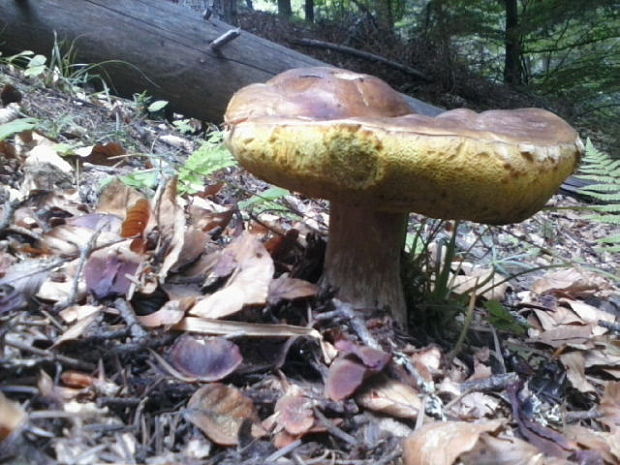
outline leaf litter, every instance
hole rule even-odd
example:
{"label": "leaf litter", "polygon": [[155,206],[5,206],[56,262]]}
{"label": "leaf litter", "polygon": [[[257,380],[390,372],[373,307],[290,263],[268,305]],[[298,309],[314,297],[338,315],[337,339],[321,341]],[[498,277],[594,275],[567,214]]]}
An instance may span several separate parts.
{"label": "leaf litter", "polygon": [[[205,162],[196,154],[189,165],[178,166],[201,145],[199,136],[182,136],[172,125],[142,118],[131,102],[94,95],[89,105],[74,105],[71,98],[28,85],[17,70],[4,67],[0,82],[8,98],[0,110],[2,219],[0,233],[0,459],[53,463],[283,463],[526,464],[615,464],[620,462],[620,355],[618,314],[617,256],[595,252],[595,231],[576,213],[552,209],[518,225],[491,230],[466,224],[456,240],[459,251],[446,275],[452,306],[472,301],[467,342],[455,349],[455,337],[426,335],[414,326],[408,335],[383,312],[352,308],[318,285],[328,213],[324,205],[267,185],[231,165],[230,158]],[[420,269],[430,277],[430,294],[442,292],[431,270],[441,268],[441,247],[452,226],[446,226],[427,248],[428,263]],[[74,113],[73,123],[54,135],[40,123],[55,116],[54,104],[60,102]],[[127,135],[122,142],[111,135],[120,113]],[[519,274],[525,264],[542,268],[537,273]],[[557,196],[553,201],[566,207],[575,201]],[[464,312],[450,318],[463,326]],[[551,268],[571,257],[570,267]],[[209,176],[195,174],[206,168]],[[19,118],[21,112],[36,119]]]}

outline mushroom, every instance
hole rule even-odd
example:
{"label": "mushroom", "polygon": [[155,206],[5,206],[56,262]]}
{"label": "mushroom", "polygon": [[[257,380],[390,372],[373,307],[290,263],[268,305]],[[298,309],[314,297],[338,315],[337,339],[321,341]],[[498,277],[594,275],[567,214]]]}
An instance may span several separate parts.
{"label": "mushroom", "polygon": [[376,77],[335,68],[317,67],[288,70],[261,84],[252,84],[236,92],[225,111],[226,145],[248,171],[273,184],[330,201],[329,235],[322,282],[336,289],[338,297],[358,307],[388,308],[398,322],[405,323],[407,314],[400,274],[400,257],[404,244],[409,211],[436,218],[469,220],[489,224],[504,224],[522,221],[540,210],[578,163],[584,147],[576,132],[564,120],[545,110],[533,108],[488,111],[480,113],[465,109],[447,111],[435,117],[415,114],[403,96]]}

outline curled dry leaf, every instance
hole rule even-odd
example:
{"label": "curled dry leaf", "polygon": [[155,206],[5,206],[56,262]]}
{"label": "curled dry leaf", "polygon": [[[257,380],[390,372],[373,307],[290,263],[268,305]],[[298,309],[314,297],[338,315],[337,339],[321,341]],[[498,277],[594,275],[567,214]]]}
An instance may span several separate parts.
{"label": "curled dry leaf", "polygon": [[301,388],[292,384],[285,394],[275,403],[276,422],[285,429],[288,434],[298,436],[308,432],[314,426],[315,420],[313,410],[312,411],[313,402],[310,398],[306,396]]}
{"label": "curled dry leaf", "polygon": [[237,266],[227,282],[225,287],[201,300],[190,310],[190,314],[206,318],[221,318],[238,312],[246,305],[256,305],[265,304],[268,294],[269,285],[272,279],[274,271],[274,265],[270,256],[260,241],[250,233],[246,232],[234,240],[222,253],[231,254]]}
{"label": "curled dry leaf", "polygon": [[183,335],[175,344],[169,354],[168,360],[171,365],[182,374],[199,381],[208,382],[217,381],[222,379],[234,371],[241,363],[243,359],[238,346],[231,341],[221,338],[212,338],[205,341],[200,341],[188,335]]}
{"label": "curled dry leaf", "polygon": [[171,300],[167,302],[158,310],[150,314],[137,316],[138,320],[142,326],[149,328],[172,326],[180,322],[183,318],[188,308],[194,303],[195,299],[190,297],[191,298],[182,298],[178,300]]}
{"label": "curled dry leaf", "polygon": [[115,215],[120,218],[125,217],[127,207],[134,204],[140,199],[145,199],[144,195],[123,183],[120,179],[117,178],[105,186],[100,195],[97,206],[96,211],[100,213],[105,213]]}
{"label": "curled dry leaf", "polygon": [[133,282],[130,278],[135,275],[144,258],[128,249],[128,244],[123,244],[118,244],[98,250],[92,253],[85,266],[84,272],[87,288],[96,298],[101,299],[109,297],[126,295],[130,288]]}
{"label": "curled dry leaf", "polygon": [[460,457],[461,461],[464,465],[572,465],[576,462],[570,462],[563,459],[552,457],[548,457],[543,454],[534,446],[520,439],[513,436],[502,435],[496,436],[486,433],[481,434],[474,447],[469,451],[462,453]]}
{"label": "curled dry leaf", "polygon": [[325,384],[325,395],[329,398],[336,401],[342,400],[353,394],[362,384],[369,371],[368,368],[350,357],[337,358],[330,366]]}
{"label": "curled dry leaf", "polygon": [[27,417],[26,413],[19,404],[6,398],[4,394],[0,390],[0,444],[11,437],[17,434],[21,427],[25,422]]}
{"label": "curled dry leaf", "polygon": [[410,386],[394,379],[390,379],[384,376],[380,376],[373,380],[361,389],[356,398],[359,404],[370,410],[400,418],[413,419],[417,417],[422,406],[420,398],[420,393]]}
{"label": "curled dry leaf", "polygon": [[391,355],[379,350],[353,343],[344,339],[336,342],[335,346],[343,355],[338,358],[330,365],[325,385],[325,392],[326,396],[334,400],[341,400],[346,398],[353,394],[361,385],[365,378],[382,370],[391,358]]}
{"label": "curled dry leaf", "polygon": [[160,281],[164,281],[169,271],[177,262],[184,245],[185,233],[185,216],[181,198],[177,196],[177,178],[173,177],[168,181],[159,198],[156,202],[157,205],[155,214],[158,228],[159,228],[159,242],[156,250],[155,255],[164,258],[158,273]]}
{"label": "curled dry leaf", "polygon": [[376,372],[381,371],[390,360],[391,359],[391,355],[381,350],[375,349],[367,346],[356,344],[346,339],[336,341],[335,346],[337,349],[345,354],[352,354],[360,360],[364,366]]}
{"label": "curled dry leaf", "polygon": [[575,268],[572,268],[563,270],[551,272],[546,274],[541,278],[534,282],[532,289],[536,294],[552,294],[558,296],[570,298],[586,297],[596,293],[599,295],[605,291],[610,291],[612,287],[609,282],[600,276],[584,270]]}
{"label": "curled dry leaf", "polygon": [[[104,144],[97,144],[89,148],[82,158],[82,161],[90,163],[95,165],[110,166],[116,165],[121,161],[119,157],[127,152],[119,142],[109,142]],[[78,154],[82,156],[82,153]]]}
{"label": "curled dry leaf", "polygon": [[321,334],[314,328],[283,324],[270,324],[250,323],[239,321],[227,321],[214,319],[191,317],[185,317],[181,322],[172,328],[176,330],[194,332],[203,334],[220,335],[233,335],[248,337],[310,337],[321,341]]}
{"label": "curled dry leaf", "polygon": [[452,286],[451,291],[457,294],[468,294],[475,291],[477,296],[490,300],[502,300],[509,286],[505,281],[505,277],[496,272],[493,268],[473,264],[466,262],[461,262],[459,267],[462,274],[451,274],[449,281]]}
{"label": "curled dry leaf", "polygon": [[601,421],[609,427],[610,431],[620,435],[620,382],[609,382],[606,387],[599,407],[602,417]]}
{"label": "curled dry leaf", "polygon": [[461,455],[473,449],[483,433],[492,432],[498,429],[502,423],[498,420],[481,423],[457,422],[433,423],[424,426],[407,438],[404,443],[404,456],[403,464],[408,465],[453,465]]}
{"label": "curled dry leaf", "polygon": [[238,444],[240,428],[244,422],[248,421],[254,424],[258,424],[258,417],[253,402],[236,388],[218,383],[214,383],[203,386],[194,393],[188,403],[185,413],[185,417],[202,431],[210,439],[219,445],[230,446]]}
{"label": "curled dry leaf", "polygon": [[24,177],[21,187],[21,191],[25,194],[35,190],[54,190],[60,188],[68,188],[72,187],[73,167],[65,160],[60,156],[50,141],[42,141],[39,145],[35,146],[29,153],[23,165]]}
{"label": "curled dry leaf", "polygon": [[269,304],[274,305],[284,300],[292,300],[317,296],[319,290],[319,286],[304,280],[288,277],[285,273],[276,279],[272,280],[269,286],[269,293],[267,299]]}
{"label": "curled dry leaf", "polygon": [[151,210],[150,203],[147,199],[143,198],[138,200],[128,208],[123,222],[120,235],[124,238],[129,238],[141,235],[143,234],[151,216]]}

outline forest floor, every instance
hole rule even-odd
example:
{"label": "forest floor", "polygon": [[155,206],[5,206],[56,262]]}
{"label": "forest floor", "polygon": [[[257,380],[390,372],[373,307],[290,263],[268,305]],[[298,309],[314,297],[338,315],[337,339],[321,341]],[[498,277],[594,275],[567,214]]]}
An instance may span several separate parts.
{"label": "forest floor", "polygon": [[[399,328],[383,311],[353,309],[317,286],[329,213],[326,203],[272,188],[233,165],[217,142],[217,128],[208,128],[212,143],[204,144],[205,133],[201,123],[179,117],[173,124],[159,118],[143,97],[127,101],[104,93],[84,93],[68,79],[44,69],[33,77],[7,65],[0,67],[0,135],[2,219],[0,225],[0,460],[7,463],[279,464],[615,464],[620,462],[620,299],[617,283],[619,255],[599,250],[597,239],[611,234],[609,226],[589,221],[582,201],[556,195],[545,209],[521,224],[492,228],[466,223],[458,225],[454,260],[447,264],[438,260],[456,225],[412,217],[409,236],[424,239],[406,261],[405,282],[413,309],[410,329]],[[447,266],[451,270],[445,289],[437,289],[437,272]]]}

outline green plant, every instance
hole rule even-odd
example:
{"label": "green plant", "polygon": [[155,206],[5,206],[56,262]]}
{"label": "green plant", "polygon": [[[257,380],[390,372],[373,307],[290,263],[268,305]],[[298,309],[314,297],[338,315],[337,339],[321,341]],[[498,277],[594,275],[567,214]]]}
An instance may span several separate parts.
{"label": "green plant", "polygon": [[1,141],[15,134],[28,130],[32,130],[39,124],[39,120],[32,118],[19,118],[4,124],[0,124],[0,141]]}
{"label": "green plant", "polygon": [[205,177],[210,176],[216,172],[229,167],[236,165],[236,161],[223,144],[223,133],[220,131],[213,131],[199,149],[193,152],[184,164],[179,171],[179,189],[181,193],[196,193],[203,189]]}
{"label": "green plant", "polygon": [[[620,226],[620,160],[614,160],[608,155],[596,149],[588,138],[586,145],[586,152],[578,177],[585,180],[594,182],[580,189],[579,193],[596,201],[606,203],[590,205],[585,208],[595,212],[585,218],[590,220],[616,227]],[[603,245],[599,249],[614,253],[620,252],[620,234],[613,234],[596,240]]]}

